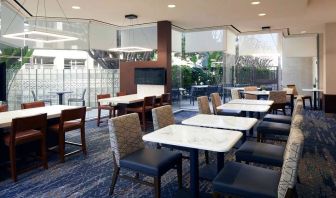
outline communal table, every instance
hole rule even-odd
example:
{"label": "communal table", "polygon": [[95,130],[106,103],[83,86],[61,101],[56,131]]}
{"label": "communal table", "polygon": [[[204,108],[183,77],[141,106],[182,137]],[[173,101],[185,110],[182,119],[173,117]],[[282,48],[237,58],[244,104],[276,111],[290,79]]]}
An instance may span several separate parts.
{"label": "communal table", "polygon": [[[246,132],[252,130],[253,133],[253,127],[257,124],[258,120],[254,118],[239,117],[227,116],[213,115],[203,114],[199,114],[195,116],[182,121],[182,124],[191,126],[195,126],[211,128],[224,129],[241,131],[243,134],[243,141],[246,141]],[[212,181],[216,175],[217,172],[214,166],[210,165],[207,165],[200,170],[200,177],[208,180]]]}
{"label": "communal table", "polygon": [[203,150],[212,151],[217,153],[217,173],[223,168],[224,164],[224,153],[230,151],[235,144],[239,141],[242,136],[242,133],[237,131],[216,129],[182,125],[170,125],[143,136],[143,140],[146,141],[170,145],[181,147],[185,148],[190,154],[190,189],[191,197],[195,198],[199,196],[199,168],[198,151]]}
{"label": "communal table", "polygon": [[13,118],[30,116],[40,114],[47,113],[47,119],[51,119],[60,117],[62,109],[63,110],[77,108],[79,107],[74,106],[58,105],[54,105],[52,106],[48,106],[35,108],[18,110],[5,112],[1,112],[0,115],[0,128],[6,128],[11,126],[12,120]]}
{"label": "communal table", "polygon": [[54,93],[58,95],[59,99],[59,105],[63,105],[63,102],[64,94],[69,93],[74,93],[71,91],[52,91],[48,93]]}
{"label": "communal table", "polygon": [[266,105],[270,106],[275,102],[272,100],[261,100],[245,99],[235,99],[230,101],[227,103],[232,104],[239,104],[254,105]]}
{"label": "communal table", "polygon": [[314,106],[314,110],[317,110],[317,95],[319,92],[323,92],[323,90],[321,89],[313,88],[311,89],[302,89],[302,91],[309,92],[313,92],[314,97],[313,101],[314,100],[313,104]]}
{"label": "communal table", "polygon": [[[154,96],[152,95],[135,94],[131,94],[131,95],[120,96],[116,97],[106,98],[98,100],[101,104],[107,104],[118,105],[118,115],[121,115],[126,114],[126,110],[127,106],[128,105],[136,103],[143,102],[145,97],[150,96]],[[156,97],[157,98],[161,98],[161,94],[157,94]]]}

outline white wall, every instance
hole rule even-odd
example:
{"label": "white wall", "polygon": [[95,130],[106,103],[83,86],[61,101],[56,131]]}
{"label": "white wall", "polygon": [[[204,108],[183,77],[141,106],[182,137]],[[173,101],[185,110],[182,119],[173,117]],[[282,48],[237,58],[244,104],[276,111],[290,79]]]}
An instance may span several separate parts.
{"label": "white wall", "polygon": [[176,30],[173,29],[172,32],[172,52],[182,52],[182,32],[180,32]]}
{"label": "white wall", "polygon": [[316,35],[313,35],[309,36],[303,36],[297,37],[299,36],[292,37],[288,37],[284,38],[283,49],[283,56],[288,57],[316,57],[317,55],[317,39]]}
{"label": "white wall", "polygon": [[232,31],[228,30],[224,32],[226,32],[226,41],[227,45],[225,53],[233,55],[237,54],[236,53],[236,43],[237,45],[236,41],[237,37]]}
{"label": "white wall", "polygon": [[189,32],[185,33],[185,49],[187,53],[194,52],[218,51],[225,51],[226,49],[226,35],[225,30],[205,30],[207,31]]}

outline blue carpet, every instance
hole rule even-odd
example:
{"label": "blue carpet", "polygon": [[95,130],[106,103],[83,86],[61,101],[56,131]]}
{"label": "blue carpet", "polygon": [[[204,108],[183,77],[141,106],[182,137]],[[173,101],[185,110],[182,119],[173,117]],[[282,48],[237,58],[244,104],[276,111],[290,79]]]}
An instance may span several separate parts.
{"label": "blue carpet", "polygon": [[[19,175],[17,184],[8,178],[0,182],[0,197],[91,197],[109,197],[108,192],[113,170],[108,131],[106,121],[101,127],[97,128],[94,121],[86,123],[86,134],[88,150],[88,155],[86,158],[80,153],[76,155],[66,158],[65,164],[59,163],[56,154],[50,153],[49,158],[49,170],[44,170],[41,168],[35,169],[29,172]],[[317,111],[306,111],[304,129],[306,138],[303,157],[300,163],[299,176],[302,183],[297,185],[297,190],[300,197],[335,197],[336,193],[336,168],[335,164],[336,156],[336,121],[335,117],[328,117],[323,112]],[[116,186],[114,197],[153,197],[153,188],[142,185],[133,183],[123,179],[119,179]],[[162,197],[172,197],[177,189],[176,171],[172,170],[165,175],[162,179]],[[183,181],[184,187],[188,187],[189,183],[189,171],[188,161],[184,160],[183,165]],[[175,114],[176,122],[179,123],[184,119],[192,116],[197,113],[189,111],[182,111]],[[200,187],[202,192],[211,192],[211,182],[202,181]],[[66,137],[74,141],[79,141],[78,132],[73,132]],[[233,151],[226,155],[226,160],[234,160]],[[204,164],[204,156],[200,154],[201,165]],[[152,181],[151,178],[142,176],[145,180]],[[122,174],[132,174],[132,172],[123,171]],[[151,144],[146,145],[150,147],[155,147]],[[67,146],[68,150],[74,149]]]}

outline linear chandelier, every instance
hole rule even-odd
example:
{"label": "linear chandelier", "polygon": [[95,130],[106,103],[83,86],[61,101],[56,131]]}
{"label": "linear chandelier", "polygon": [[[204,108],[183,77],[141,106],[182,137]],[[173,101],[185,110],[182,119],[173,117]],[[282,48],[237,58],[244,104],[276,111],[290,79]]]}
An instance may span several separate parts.
{"label": "linear chandelier", "polygon": [[[120,46],[122,47],[118,47],[109,49],[110,51],[124,53],[131,53],[144,52],[148,52],[153,51],[153,49],[137,46]],[[133,26],[135,24],[132,22],[138,18],[138,16],[133,14],[124,15],[126,20],[129,20],[130,23],[129,26]],[[132,37],[131,34],[132,29],[130,29],[128,33],[129,37],[129,41],[130,43],[132,39],[133,41],[134,44],[134,31]]]}
{"label": "linear chandelier", "polygon": [[[37,7],[35,17],[35,23],[34,27],[32,31],[26,31],[17,33],[13,33],[7,34],[7,32],[9,28],[15,20],[19,12],[17,11],[14,17],[11,22],[8,26],[3,36],[1,37],[12,39],[28,41],[36,42],[41,43],[54,43],[72,41],[78,40],[78,38],[57,33],[53,32],[52,33],[47,31],[47,24],[46,3],[45,5],[46,0],[43,0],[44,4],[44,11],[45,17],[44,15],[45,21],[45,30],[36,30],[37,18],[39,6],[39,0],[37,3]],[[59,2],[59,0],[56,0],[60,9],[61,9],[65,19],[69,22],[68,19],[65,14],[63,9]],[[25,0],[22,5],[24,6],[26,0]]]}

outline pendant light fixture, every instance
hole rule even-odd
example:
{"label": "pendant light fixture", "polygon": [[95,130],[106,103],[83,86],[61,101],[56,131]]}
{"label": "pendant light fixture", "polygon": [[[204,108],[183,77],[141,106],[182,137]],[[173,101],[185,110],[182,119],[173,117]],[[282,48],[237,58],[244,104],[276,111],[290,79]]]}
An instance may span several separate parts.
{"label": "pendant light fixture", "polygon": [[[110,51],[124,53],[131,53],[144,52],[148,52],[153,51],[153,49],[137,46],[122,46],[120,47],[109,49]],[[135,39],[134,37],[135,35],[134,30],[130,29],[134,26],[134,22],[138,17],[138,16],[134,14],[128,14],[130,15],[125,15],[125,19],[129,21],[129,26],[131,27],[128,31],[127,29],[125,34],[128,34],[128,39],[130,43],[134,43]]]}
{"label": "pendant light fixture", "polygon": [[[47,18],[46,3],[45,5],[46,0],[43,0],[44,10],[45,28],[43,29],[44,28],[37,29],[37,18],[38,12],[40,5],[40,0],[37,1],[37,2],[35,18],[33,30],[31,31],[27,31],[16,33],[7,34],[8,29],[9,29],[17,16],[19,12],[17,12],[12,20],[8,26],[3,36],[5,38],[20,40],[36,42],[43,43],[54,43],[70,41],[78,40],[78,38],[61,34],[60,35],[57,31],[53,32],[47,30]],[[59,0],[56,0],[60,9],[61,9],[62,13],[69,24],[68,18],[66,16],[64,11],[59,2]],[[25,0],[22,5],[24,5],[26,1],[27,0]],[[24,23],[25,27],[28,23]]]}

